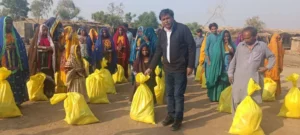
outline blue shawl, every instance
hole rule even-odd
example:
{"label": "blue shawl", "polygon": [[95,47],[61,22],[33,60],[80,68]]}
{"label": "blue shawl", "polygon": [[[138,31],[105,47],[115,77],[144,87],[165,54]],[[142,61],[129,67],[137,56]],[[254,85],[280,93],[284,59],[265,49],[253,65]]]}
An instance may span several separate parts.
{"label": "blue shawl", "polygon": [[62,23],[56,18],[54,17],[49,18],[46,22],[45,20],[44,24],[50,29],[50,34],[53,40],[54,41],[58,41],[59,39],[59,37],[64,30]]}
{"label": "blue shawl", "polygon": [[146,28],[144,31],[144,36],[146,36],[148,38],[149,42],[149,43],[146,44],[148,45],[151,52],[152,53],[154,53],[156,48],[156,43],[158,38],[156,34],[154,29],[150,27],[151,28]]}
{"label": "blue shawl", "polygon": [[139,31],[143,33],[144,29],[144,27],[142,26],[140,26],[137,31],[136,38],[134,41],[133,43],[132,41],[131,48],[130,56],[129,60],[130,64],[134,64],[133,63],[136,59],[136,58],[138,51],[136,51],[136,48],[138,39],[141,39],[141,44],[145,43],[144,42],[143,37],[143,35],[139,35],[138,33]]}
{"label": "blue shawl", "polygon": [[[29,70],[28,59],[26,51],[25,45],[21,37],[13,25],[12,27],[12,33],[15,39],[16,51],[18,59],[18,64],[20,69],[19,70],[23,72],[24,72],[25,77],[28,78],[29,76]],[[0,59],[5,55],[6,45],[6,18],[8,18],[4,16],[0,18],[0,54]]]}
{"label": "blue shawl", "polygon": [[98,36],[98,38],[95,45],[95,58],[96,62],[98,62],[102,61],[103,55],[104,46],[102,40],[103,33],[102,35],[102,33],[104,30],[107,31],[108,36],[110,39],[112,50],[112,59],[111,64],[115,65],[116,67],[117,61],[117,56],[115,46],[112,38],[110,34],[109,35],[109,30],[106,28],[102,28],[99,33]]}

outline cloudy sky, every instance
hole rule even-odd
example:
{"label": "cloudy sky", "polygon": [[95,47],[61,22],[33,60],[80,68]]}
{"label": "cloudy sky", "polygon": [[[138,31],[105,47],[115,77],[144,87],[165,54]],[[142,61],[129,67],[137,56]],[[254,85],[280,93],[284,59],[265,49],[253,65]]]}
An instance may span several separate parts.
{"label": "cloudy sky", "polygon": [[[197,22],[201,24],[205,24],[209,19],[212,14],[212,12],[218,5],[222,5],[222,9],[219,10],[221,14],[214,18],[212,21],[216,22],[224,26],[243,27],[246,19],[253,16],[259,16],[266,24],[268,28],[291,29],[300,29],[300,12],[299,8],[300,4],[300,0],[73,0],[74,2],[81,10],[80,16],[82,16],[86,19],[91,20],[91,14],[95,12],[100,10],[107,11],[107,7],[109,3],[113,2],[118,3],[122,2],[125,6],[124,11],[134,13],[138,15],[146,11],[154,11],[158,15],[161,9],[168,8],[172,9],[175,13],[175,19],[179,22],[185,23],[192,22]],[[54,7],[56,6],[58,0],[55,0]],[[48,16],[53,16],[52,11]],[[29,3],[34,0],[28,0]]]}

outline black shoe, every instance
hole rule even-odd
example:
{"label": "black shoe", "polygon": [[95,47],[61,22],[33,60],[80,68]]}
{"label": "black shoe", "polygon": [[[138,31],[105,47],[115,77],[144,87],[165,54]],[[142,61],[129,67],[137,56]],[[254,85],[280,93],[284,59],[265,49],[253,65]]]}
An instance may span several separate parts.
{"label": "black shoe", "polygon": [[163,126],[167,126],[173,124],[174,122],[174,118],[173,117],[168,115],[162,123]]}
{"label": "black shoe", "polygon": [[182,121],[176,120],[175,120],[174,124],[172,126],[172,131],[176,131],[180,129],[182,124]]}

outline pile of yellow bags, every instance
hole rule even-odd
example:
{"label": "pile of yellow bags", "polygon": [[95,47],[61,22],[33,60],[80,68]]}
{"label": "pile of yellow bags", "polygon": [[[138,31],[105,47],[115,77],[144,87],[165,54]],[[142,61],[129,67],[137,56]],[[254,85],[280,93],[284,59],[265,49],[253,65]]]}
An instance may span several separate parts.
{"label": "pile of yellow bags", "polygon": [[14,98],[13,93],[12,91],[9,83],[6,79],[11,75],[11,71],[5,68],[6,67],[1,67],[0,70],[0,118],[5,118],[21,116],[22,115],[19,109],[16,105]]}
{"label": "pile of yellow bags", "polygon": [[99,73],[101,77],[101,78],[105,78],[103,80],[104,88],[106,91],[106,93],[111,94],[115,94],[117,93],[116,90],[114,81],[110,72],[104,67],[107,67],[107,61],[104,57],[101,62],[101,70],[100,68]]}
{"label": "pile of yellow bags", "polygon": [[113,76],[114,83],[125,83],[129,81],[125,78],[124,69],[121,65],[118,64],[117,67],[117,72],[114,74],[113,74],[112,78]]}
{"label": "pile of yellow bags", "polygon": [[71,92],[67,93],[55,94],[54,95],[50,100],[51,104],[56,104],[63,100],[64,100],[64,107],[66,115],[64,120],[69,124],[74,125],[82,125],[95,123],[100,121],[94,116],[94,115],[87,104],[84,98],[84,96],[76,92]]}
{"label": "pile of yellow bags", "polygon": [[227,87],[225,90],[224,89],[221,93],[218,107],[217,108],[218,111],[220,112],[231,113],[232,111],[232,86]]}
{"label": "pile of yellow bags", "polygon": [[134,95],[131,106],[130,115],[131,119],[142,122],[151,124],[155,124],[154,115],[154,104],[153,95],[149,88],[145,83],[148,79],[149,81],[150,76],[146,76],[142,73],[138,73],[136,76],[136,81],[139,85]]}
{"label": "pile of yellow bags", "polygon": [[28,91],[29,99],[31,101],[47,101],[48,99],[44,93],[44,82],[46,78],[46,75],[43,73],[37,73],[36,75],[30,76],[30,80],[26,83]]}
{"label": "pile of yellow bags", "polygon": [[292,74],[291,76],[287,77],[287,81],[291,81],[293,85],[293,86],[289,91],[285,97],[284,102],[282,106],[278,115],[278,116],[290,118],[300,118],[300,92],[297,86],[297,83],[299,76],[298,74]]}
{"label": "pile of yellow bags", "polygon": [[[156,78],[155,77],[157,85],[154,88],[154,90],[156,98],[157,104],[160,105],[164,104],[165,88],[164,75],[160,78],[159,76],[162,70],[157,66],[155,70]],[[162,73],[164,74],[163,71]]]}
{"label": "pile of yellow bags", "polygon": [[247,89],[248,94],[242,102],[238,105],[233,121],[232,125],[229,132],[230,134],[249,135],[264,135],[264,133],[260,126],[260,125],[262,118],[262,111],[261,109],[252,98],[251,95],[256,91],[261,89],[259,85],[255,83],[253,79],[251,78],[248,84],[248,91]]}
{"label": "pile of yellow bags", "polygon": [[96,69],[95,72],[87,77],[86,82],[87,93],[89,98],[90,103],[109,103],[104,85],[105,85],[104,82],[105,78],[102,78],[100,75],[100,71]]}
{"label": "pile of yellow bags", "polygon": [[275,95],[276,93],[277,85],[275,81],[274,81],[270,78],[265,78],[264,81],[264,88],[262,97],[263,101],[275,101],[276,99]]}

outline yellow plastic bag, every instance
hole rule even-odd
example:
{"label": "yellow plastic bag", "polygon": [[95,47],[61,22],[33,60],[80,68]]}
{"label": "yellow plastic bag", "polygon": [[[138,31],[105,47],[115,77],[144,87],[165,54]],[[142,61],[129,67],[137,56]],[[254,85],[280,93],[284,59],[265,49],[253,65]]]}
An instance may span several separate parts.
{"label": "yellow plastic bag", "polygon": [[114,75],[113,73],[113,77],[114,83],[125,83],[129,81],[125,78],[124,74],[125,72],[124,73],[124,68],[120,65],[118,63],[117,67],[117,71]]}
{"label": "yellow plastic bag", "polygon": [[156,99],[158,105],[160,105],[164,104],[165,88],[165,86],[164,79],[159,77],[160,72],[161,74],[161,69],[157,66],[155,70],[156,78],[155,77],[157,85],[154,88],[155,95]]}
{"label": "yellow plastic bag", "polygon": [[87,79],[86,80],[86,84],[87,92],[89,99],[90,103],[109,103],[104,85],[104,83],[103,83],[105,78],[102,78],[99,73],[99,70],[96,70],[93,74],[89,75]]}
{"label": "yellow plastic bag", "polygon": [[6,67],[1,67],[3,68],[0,68],[0,118],[5,118],[21,116],[22,115],[19,109],[16,105],[14,98],[13,93],[10,86],[9,82],[6,79],[11,75],[11,71],[5,68]]}
{"label": "yellow plastic bag", "polygon": [[28,91],[29,99],[31,101],[47,101],[48,99],[44,93],[44,82],[46,78],[46,75],[43,73],[38,73],[35,75],[31,76],[29,81],[26,83]]}
{"label": "yellow plastic bag", "polygon": [[55,74],[55,85],[56,83],[55,92],[58,93],[67,93],[67,89],[66,85],[65,85],[63,80],[61,79],[60,79],[62,74],[65,75],[65,73],[61,71],[57,72]]}
{"label": "yellow plastic bag", "polygon": [[262,118],[262,111],[261,109],[252,98],[251,95],[256,91],[261,89],[259,85],[255,83],[253,79],[251,78],[248,84],[248,91],[247,89],[248,95],[244,99],[238,106],[234,117],[232,125],[229,131],[230,134],[249,135],[264,135],[264,133],[262,129],[261,130],[260,125]]}
{"label": "yellow plastic bag", "polygon": [[[205,71],[204,73],[203,71],[202,75],[202,79],[201,83],[203,83],[201,85],[202,89],[206,89],[207,88],[206,83]],[[203,68],[203,70],[204,70],[204,69]]]}
{"label": "yellow plastic bag", "polygon": [[297,82],[299,77],[299,75],[294,73],[294,74],[290,75],[292,76],[287,77],[287,81],[291,81],[293,84],[293,86],[289,91],[285,97],[284,102],[282,106],[278,115],[278,116],[290,118],[300,118],[300,92],[297,86]]}
{"label": "yellow plastic bag", "polygon": [[131,106],[130,115],[131,119],[142,122],[151,124],[155,124],[154,115],[154,102],[152,93],[149,88],[145,83],[148,79],[149,81],[150,76],[146,76],[142,73],[138,73],[136,76],[136,82],[140,84],[137,89],[134,95]]}
{"label": "yellow plastic bag", "polygon": [[57,93],[59,94],[54,94],[52,98],[50,100],[51,105],[54,105],[66,99],[67,97],[67,93]]}
{"label": "yellow plastic bag", "polygon": [[111,94],[115,94],[117,93],[116,90],[114,81],[110,72],[104,67],[107,67],[107,61],[104,57],[101,62],[101,69],[99,71],[100,76],[103,78],[104,78],[103,81],[106,92],[106,93]]}
{"label": "yellow plastic bag", "polygon": [[231,113],[232,111],[232,86],[227,87],[225,90],[224,89],[221,93],[219,103],[217,110],[220,112],[222,112]]}
{"label": "yellow plastic bag", "polygon": [[[60,98],[65,97],[64,101],[64,105],[65,113],[66,115],[64,120],[69,124],[74,125],[83,125],[95,123],[100,121],[94,116],[94,115],[87,104],[84,98],[84,96],[79,93],[75,92],[70,92],[66,94],[65,93],[61,94],[55,94],[54,97],[58,97]],[[54,98],[53,100],[51,99],[50,101],[54,101]],[[58,103],[57,101],[56,103]]]}
{"label": "yellow plastic bag", "polygon": [[202,66],[200,66],[200,63],[197,67],[197,70],[195,71],[196,73],[195,77],[195,81],[200,81],[201,79],[201,74]]}
{"label": "yellow plastic bag", "polygon": [[89,69],[89,65],[90,65],[88,61],[87,60],[83,58],[84,68],[86,72],[87,76],[88,75],[90,74]]}
{"label": "yellow plastic bag", "polygon": [[263,101],[275,101],[276,99],[275,97],[277,86],[276,82],[274,81],[270,78],[265,78],[264,81],[264,88],[262,97]]}

